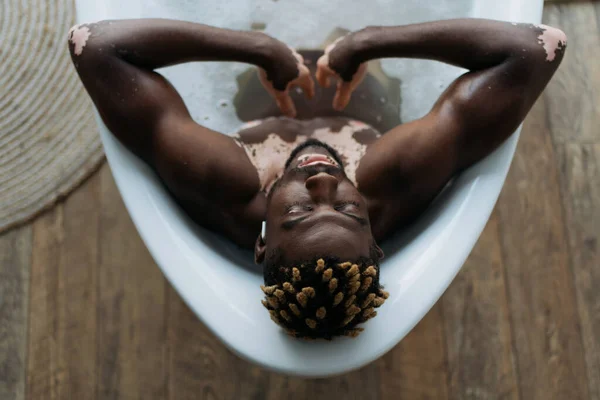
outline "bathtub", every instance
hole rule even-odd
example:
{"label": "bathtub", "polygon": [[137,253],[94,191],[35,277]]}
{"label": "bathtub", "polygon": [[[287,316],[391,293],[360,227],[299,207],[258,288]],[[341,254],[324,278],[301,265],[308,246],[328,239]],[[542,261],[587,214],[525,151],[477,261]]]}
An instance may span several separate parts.
{"label": "bathtub", "polygon": [[[391,295],[377,317],[365,325],[366,330],[356,339],[341,338],[330,342],[305,342],[289,338],[272,322],[261,304],[262,271],[252,263],[253,256],[192,223],[173,201],[152,171],[114,139],[97,116],[97,120],[108,161],[123,199],[141,237],[164,274],[199,318],[227,347],[240,356],[264,367],[284,373],[310,377],[322,377],[346,372],[364,366],[393,348],[418,322],[442,295],[465,261],[486,223],[500,192],[514,153],[520,129],[494,153],[462,174],[442,194],[418,222],[383,245],[386,256],[381,268],[382,282]],[[430,20],[463,17],[478,17],[523,22],[541,22],[542,0],[441,0],[429,2],[418,0],[329,1],[221,0],[132,0],[77,0],[78,22],[86,22],[109,18],[159,17],[190,20],[233,29],[250,29],[252,23],[266,24],[265,31],[294,47],[315,48],[320,46],[334,27],[353,30],[369,25],[396,25]],[[195,120],[204,125],[221,132],[234,132],[241,123],[231,105],[237,90],[236,77],[249,68],[245,64],[195,63],[168,68],[161,71],[181,93]],[[413,60],[385,60],[381,66],[388,75],[400,79],[402,98],[398,113],[403,122],[420,117],[426,112],[448,84],[461,73],[460,69],[429,61]]]}

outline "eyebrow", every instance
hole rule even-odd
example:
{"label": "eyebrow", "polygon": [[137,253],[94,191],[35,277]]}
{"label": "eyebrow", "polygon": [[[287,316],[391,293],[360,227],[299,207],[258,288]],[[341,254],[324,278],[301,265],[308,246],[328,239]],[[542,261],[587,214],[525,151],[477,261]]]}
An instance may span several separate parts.
{"label": "eyebrow", "polygon": [[354,215],[343,213],[343,214],[348,216],[354,219],[362,225],[360,226],[366,226],[368,223],[366,219],[364,218],[359,217]]}
{"label": "eyebrow", "polygon": [[295,219],[286,221],[282,223],[281,227],[285,230],[291,230],[301,222],[308,218],[308,216],[303,216]]}

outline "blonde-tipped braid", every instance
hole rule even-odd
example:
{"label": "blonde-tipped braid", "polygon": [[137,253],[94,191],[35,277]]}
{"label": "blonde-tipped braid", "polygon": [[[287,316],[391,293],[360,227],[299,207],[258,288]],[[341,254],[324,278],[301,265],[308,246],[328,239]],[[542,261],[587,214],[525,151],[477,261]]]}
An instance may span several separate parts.
{"label": "blonde-tipped braid", "polygon": [[358,281],[354,281],[348,285],[349,291],[348,289],[349,294],[355,294],[358,290],[361,285],[362,284]]}
{"label": "blonde-tipped braid", "polygon": [[281,303],[285,302],[286,296],[285,298],[285,293],[280,289],[276,289],[274,292],[274,294]]}
{"label": "blonde-tipped braid", "polygon": [[280,313],[280,314],[285,320],[289,322],[290,320],[291,322],[291,318],[290,316],[285,310],[281,310]]}
{"label": "blonde-tipped braid", "polygon": [[358,265],[354,264],[346,273],[346,276],[349,277],[353,276],[359,273],[359,269]]}
{"label": "blonde-tipped braid", "polygon": [[301,292],[296,295],[296,299],[300,305],[304,308],[306,308],[308,300],[307,296],[302,292]]}
{"label": "blonde-tipped braid", "polygon": [[338,292],[334,298],[333,305],[333,306],[337,306],[343,299],[344,298],[344,294],[342,292]]}
{"label": "blonde-tipped braid", "polygon": [[363,273],[364,275],[369,276],[375,277],[377,272],[374,266],[369,266]]}
{"label": "blonde-tipped braid", "polygon": [[363,309],[367,307],[372,303],[376,296],[376,294],[372,293],[370,293],[365,299],[362,304],[361,306]]}
{"label": "blonde-tipped braid", "polygon": [[319,259],[312,265],[304,263],[291,269],[281,268],[282,273],[286,274],[287,279],[281,284],[260,287],[265,295],[262,305],[268,309],[272,320],[286,331],[290,336],[307,339],[323,337],[329,339],[334,336],[342,335],[356,337],[363,329],[356,326],[378,315],[375,309],[384,303],[389,294],[380,289],[377,276],[378,268],[374,265],[348,262],[332,264],[323,259]]}
{"label": "blonde-tipped braid", "polygon": [[347,330],[344,335],[347,336],[355,338],[356,337],[360,335],[364,329],[362,328],[355,328],[353,329]]}
{"label": "blonde-tipped braid", "polygon": [[325,307],[321,307],[317,310],[316,315],[316,317],[321,320],[325,318],[326,314],[326,310]]}
{"label": "blonde-tipped braid", "polygon": [[319,259],[317,262],[317,265],[315,269],[315,272],[318,273],[322,272],[324,270],[325,264],[323,259]]}
{"label": "blonde-tipped braid", "polygon": [[295,290],[292,284],[288,282],[285,282],[283,285],[283,289],[287,292],[293,294],[295,294]]}
{"label": "blonde-tipped braid", "polygon": [[338,280],[335,278],[334,278],[330,280],[328,286],[330,294],[331,293],[333,293],[337,287],[338,285]]}
{"label": "blonde-tipped braid", "polygon": [[371,285],[373,280],[371,277],[368,277],[364,279],[361,286],[360,287],[360,291],[363,292],[367,290]]}
{"label": "blonde-tipped braid", "polygon": [[355,299],[356,299],[356,295],[352,295],[346,300],[345,305],[346,309],[347,308],[354,303]]}
{"label": "blonde-tipped braid", "polygon": [[297,305],[292,303],[291,303],[288,305],[290,310],[298,317],[300,317],[302,315]]}

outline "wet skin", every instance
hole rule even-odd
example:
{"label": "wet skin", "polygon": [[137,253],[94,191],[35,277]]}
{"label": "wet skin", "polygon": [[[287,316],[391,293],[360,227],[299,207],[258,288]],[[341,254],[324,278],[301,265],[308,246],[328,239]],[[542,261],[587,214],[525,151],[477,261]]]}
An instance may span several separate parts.
{"label": "wet skin", "polygon": [[[232,31],[180,21],[158,20],[122,20],[77,26],[70,34],[69,47],[77,71],[107,127],[126,146],[154,169],[165,185],[193,220],[244,247],[253,248],[260,263],[270,248],[282,247],[290,260],[325,252],[349,259],[367,255],[372,240],[381,241],[419,216],[453,176],[489,154],[508,138],[520,124],[562,60],[566,42],[563,32],[549,27],[484,20],[463,19],[394,27],[371,27],[349,34],[327,51],[326,67],[321,60],[318,79],[323,86],[331,75],[341,77],[334,106],[338,111],[351,97],[353,88],[359,87],[363,62],[379,58],[396,57],[434,59],[470,70],[455,80],[423,118],[393,127],[376,140],[369,139],[369,145],[356,170],[357,188],[337,166],[321,165],[311,169],[298,169],[299,160],[292,161],[268,202],[256,169],[235,139],[195,123],[176,90],[153,69],[190,61],[243,61],[260,68],[265,86],[285,115],[297,114],[289,91],[295,84],[310,96],[312,91],[310,73],[286,45],[261,33]],[[300,132],[314,130],[315,123],[336,130],[343,121],[317,106],[310,115],[300,114],[305,121],[291,123],[288,118],[275,119],[246,133],[248,144],[274,132],[286,140]],[[261,222],[267,220],[267,241],[257,238]],[[297,155],[328,153],[322,147],[310,147]],[[327,117],[316,119],[321,111]]]}

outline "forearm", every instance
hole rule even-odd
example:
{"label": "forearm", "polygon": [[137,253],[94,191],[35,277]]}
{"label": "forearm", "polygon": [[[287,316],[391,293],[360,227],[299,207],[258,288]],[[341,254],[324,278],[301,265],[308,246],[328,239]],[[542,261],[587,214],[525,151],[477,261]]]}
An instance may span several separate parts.
{"label": "forearm", "polygon": [[236,31],[218,28],[190,22],[161,19],[141,19],[137,20],[125,20],[105,21],[73,27],[69,35],[70,48],[74,61],[83,61],[87,58],[114,57],[124,60],[131,64],[147,69],[153,69],[191,61],[233,61],[250,63],[264,68],[268,61],[269,41],[274,40],[261,33]]}
{"label": "forearm", "polygon": [[369,27],[359,33],[360,42],[357,56],[362,62],[373,59],[394,57],[431,59],[468,69],[472,71],[486,69],[512,59],[528,62],[532,60],[551,61],[555,60],[555,53],[560,46],[561,39],[566,43],[566,38],[560,30],[549,27],[478,19],[457,19],[391,27]]}

